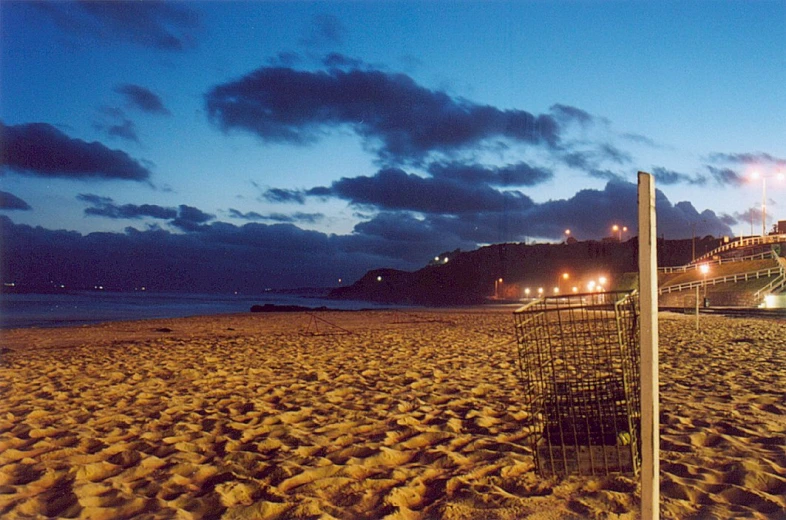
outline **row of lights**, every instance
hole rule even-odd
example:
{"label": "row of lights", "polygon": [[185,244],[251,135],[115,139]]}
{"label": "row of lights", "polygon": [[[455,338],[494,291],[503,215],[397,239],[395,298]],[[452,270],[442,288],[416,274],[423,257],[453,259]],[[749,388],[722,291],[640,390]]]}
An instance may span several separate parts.
{"label": "row of lights", "polygon": [[[622,240],[623,233],[629,232],[627,226],[615,224],[611,228],[612,234],[617,234],[619,241],[623,241]],[[572,233],[571,229],[565,229],[564,233],[566,237],[566,241],[570,237]]]}
{"label": "row of lights", "polygon": [[[595,280],[591,280],[586,283],[587,292],[604,292],[606,284],[608,280],[604,275]],[[553,293],[556,295],[561,293],[560,283],[562,280],[567,281],[570,277],[569,273],[563,273],[558,279],[558,284],[553,289]],[[498,278],[495,282],[495,297],[499,298],[499,289],[503,282],[503,278]],[[524,290],[525,297],[529,298],[533,291],[527,286]],[[545,291],[543,287],[539,287],[536,292],[537,292],[538,296],[543,296]],[[571,290],[574,294],[579,292],[579,287],[574,285]]]}

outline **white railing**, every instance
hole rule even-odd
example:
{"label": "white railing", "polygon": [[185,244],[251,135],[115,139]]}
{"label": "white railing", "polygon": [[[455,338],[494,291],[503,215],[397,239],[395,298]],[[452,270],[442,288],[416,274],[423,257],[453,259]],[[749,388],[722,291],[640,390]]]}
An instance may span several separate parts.
{"label": "white railing", "polygon": [[765,286],[754,293],[754,301],[761,301],[766,295],[784,288],[786,285],[786,259],[776,256],[776,260],[778,261],[780,268],[780,276],[775,279]]}
{"label": "white railing", "polygon": [[[777,255],[772,251],[769,251],[761,253],[738,258],[719,259],[706,262],[702,262],[702,264],[711,265],[721,265],[736,262],[756,260],[771,258],[777,258]],[[666,267],[658,268],[658,272],[666,274],[687,272],[698,269],[700,264],[692,264],[694,263],[675,267]]]}
{"label": "white railing", "polygon": [[775,276],[784,276],[784,268],[780,265],[776,267],[749,272],[723,276],[704,280],[698,280],[660,288],[658,294],[665,294],[700,287],[707,285],[715,285],[725,283],[733,283]]}
{"label": "white railing", "polygon": [[741,238],[723,245],[695,259],[692,263],[696,263],[700,262],[706,258],[710,258],[720,253],[741,247],[745,247],[786,242],[786,234],[781,234],[777,235],[769,235],[745,238]]}

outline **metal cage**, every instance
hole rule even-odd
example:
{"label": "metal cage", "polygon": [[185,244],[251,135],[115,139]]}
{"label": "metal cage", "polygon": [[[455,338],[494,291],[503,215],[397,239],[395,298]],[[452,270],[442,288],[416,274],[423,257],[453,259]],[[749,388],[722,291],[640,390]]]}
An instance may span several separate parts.
{"label": "metal cage", "polygon": [[525,398],[532,414],[534,431],[530,438],[539,473],[545,476],[575,474],[586,475],[607,475],[613,473],[638,473],[640,466],[640,366],[638,294],[634,291],[593,293],[548,297],[534,301],[514,312],[519,367]]}

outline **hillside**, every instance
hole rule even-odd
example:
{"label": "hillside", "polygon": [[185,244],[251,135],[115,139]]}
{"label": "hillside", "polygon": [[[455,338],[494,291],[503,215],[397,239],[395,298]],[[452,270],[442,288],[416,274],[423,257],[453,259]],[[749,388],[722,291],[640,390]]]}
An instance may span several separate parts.
{"label": "hillside", "polygon": [[[558,283],[561,291],[584,290],[589,282],[602,276],[607,279],[606,289],[620,288],[624,284],[629,284],[630,277],[623,274],[637,271],[638,242],[635,238],[626,242],[608,241],[588,241],[565,244],[495,244],[467,252],[456,251],[439,255],[440,260],[414,272],[385,269],[372,270],[351,286],[334,289],[330,294],[330,298],[422,305],[461,305],[481,303],[494,296],[499,299],[520,299],[528,287],[534,294],[540,286],[547,293],[551,293]],[[688,240],[658,240],[659,265],[683,265],[691,261],[693,241]],[[696,240],[696,255],[715,248],[720,242],[711,236]],[[569,278],[562,278],[566,272]]]}

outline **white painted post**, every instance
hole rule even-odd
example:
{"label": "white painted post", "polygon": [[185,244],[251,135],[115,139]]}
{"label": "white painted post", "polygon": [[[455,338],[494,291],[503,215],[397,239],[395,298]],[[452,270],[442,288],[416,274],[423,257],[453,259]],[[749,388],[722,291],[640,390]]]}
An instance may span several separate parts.
{"label": "white painted post", "polygon": [[641,362],[641,408],[642,446],[642,467],[641,516],[642,520],[654,520],[659,518],[659,386],[658,361],[657,241],[654,180],[651,174],[639,171],[638,177],[639,272],[641,325],[640,334]]}

